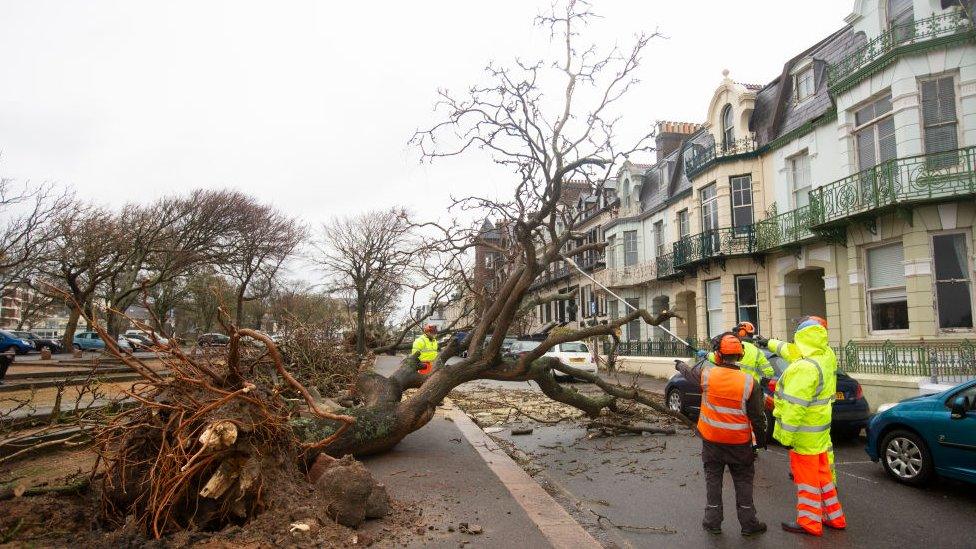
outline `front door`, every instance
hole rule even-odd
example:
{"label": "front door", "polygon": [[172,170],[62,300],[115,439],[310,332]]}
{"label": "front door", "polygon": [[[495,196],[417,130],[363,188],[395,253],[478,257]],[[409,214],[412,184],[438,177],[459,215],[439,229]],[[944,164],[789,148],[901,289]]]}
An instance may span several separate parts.
{"label": "front door", "polygon": [[[945,409],[946,419],[938,426],[937,441],[939,448],[935,460],[938,469],[942,469],[952,475],[976,481],[976,384],[972,384],[959,391],[954,392],[945,403]],[[950,410],[953,401],[959,397],[965,397],[970,406],[963,418],[952,418]]]}

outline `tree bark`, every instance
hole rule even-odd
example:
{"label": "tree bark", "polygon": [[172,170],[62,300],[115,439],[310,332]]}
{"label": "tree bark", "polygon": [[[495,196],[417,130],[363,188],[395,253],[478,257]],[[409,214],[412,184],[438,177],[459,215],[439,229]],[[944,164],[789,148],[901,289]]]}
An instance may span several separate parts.
{"label": "tree bark", "polygon": [[364,357],[366,349],[366,304],[367,296],[364,290],[357,286],[356,291],[356,328],[357,332],[356,345],[356,352],[359,357]]}
{"label": "tree bark", "polygon": [[72,307],[69,312],[65,330],[62,340],[62,345],[66,352],[73,348],[73,340],[74,334],[77,328],[80,315],[80,311],[76,308]]}

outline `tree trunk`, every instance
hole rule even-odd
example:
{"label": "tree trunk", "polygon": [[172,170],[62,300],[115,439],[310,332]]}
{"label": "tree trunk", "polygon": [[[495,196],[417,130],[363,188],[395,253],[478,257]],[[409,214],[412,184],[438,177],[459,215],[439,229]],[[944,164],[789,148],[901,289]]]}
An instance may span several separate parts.
{"label": "tree trunk", "polygon": [[366,293],[357,287],[356,294],[356,328],[357,332],[356,343],[356,351],[359,357],[365,356],[366,346]]}
{"label": "tree trunk", "polygon": [[238,327],[243,327],[243,316],[244,294],[244,287],[237,293],[236,300],[235,322]]}
{"label": "tree trunk", "polygon": [[68,319],[62,341],[62,345],[65,351],[70,351],[73,347],[73,339],[78,323],[80,316],[80,312],[75,308],[71,308],[69,312]]}

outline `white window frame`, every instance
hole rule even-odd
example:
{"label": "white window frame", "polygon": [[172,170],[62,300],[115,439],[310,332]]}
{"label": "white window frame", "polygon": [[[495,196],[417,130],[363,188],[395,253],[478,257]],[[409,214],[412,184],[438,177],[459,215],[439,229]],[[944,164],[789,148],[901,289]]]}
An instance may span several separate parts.
{"label": "white window frame", "polygon": [[864,268],[864,291],[866,320],[869,334],[876,335],[909,334],[911,318],[909,316],[909,328],[883,330],[874,328],[871,308],[873,292],[903,288],[905,292],[906,304],[908,300],[907,279],[904,286],[887,286],[876,288],[870,288],[870,265],[867,251],[894,245],[902,246],[904,255],[904,242],[901,240],[895,240],[863,247],[862,256]]}
{"label": "white window frame", "polygon": [[735,114],[731,104],[726,104],[720,113],[722,126],[722,141],[721,146],[722,150],[726,150],[734,146],[735,138]]}
{"label": "white window frame", "polygon": [[678,237],[680,239],[690,236],[690,211],[687,207],[677,212],[677,224],[679,232]]}
{"label": "white window frame", "polygon": [[[809,193],[812,189],[812,165],[809,150],[805,149],[804,150],[787,158],[787,168],[791,206],[792,210],[801,207],[797,198],[800,192],[807,192],[807,206],[809,203]],[[802,187],[797,187],[797,164],[800,159],[805,159],[806,167],[806,185]]]}
{"label": "white window frame", "polygon": [[[956,149],[961,148],[963,143],[962,124],[960,119],[960,115],[962,107],[960,100],[959,76],[957,72],[952,72],[935,75],[927,75],[917,80],[918,100],[919,126],[921,130],[921,141],[923,153],[927,155],[940,153],[930,153],[927,149],[927,131],[929,126],[926,125],[922,100],[922,84],[926,82],[937,81],[946,78],[952,78],[953,94],[953,100],[955,104],[955,120],[952,122],[944,122],[935,124],[931,127],[939,127],[951,124],[955,124],[956,144]],[[963,159],[959,158],[959,163]]]}
{"label": "white window frame", "polygon": [[[724,312],[722,308],[721,297],[721,278],[716,278],[703,281],[703,291],[705,299],[706,327],[706,332],[709,338],[719,334],[711,334],[709,330],[711,323],[711,317],[714,311],[718,312],[720,331],[725,321],[724,316]],[[716,308],[710,308],[708,297],[709,295],[708,290],[709,284],[714,283],[719,284],[719,302]]]}
{"label": "white window frame", "polygon": [[[740,308],[755,308],[755,326],[757,333],[760,333],[760,319],[759,290],[758,277],[757,273],[748,273],[750,274],[735,275],[733,279],[734,283],[734,288],[736,308],[736,323],[744,321],[740,314]],[[751,305],[742,305],[740,301],[739,281],[743,279],[753,279],[755,290],[755,304]]]}
{"label": "white window frame", "polygon": [[[931,231],[929,240],[931,263],[931,273],[933,288],[933,302],[935,309],[935,321],[937,329],[940,333],[973,333],[976,329],[976,267],[974,267],[972,242],[971,232],[964,230]],[[954,235],[962,233],[966,246],[966,262],[969,286],[970,304],[970,309],[973,315],[974,323],[974,328],[944,328],[940,326],[938,298],[938,283],[935,256],[934,237],[939,236]]]}
{"label": "white window frame", "polygon": [[[748,232],[748,227],[752,226],[755,222],[755,216],[753,196],[753,184],[751,174],[742,174],[729,177],[730,202],[731,210],[731,223],[735,236],[745,236]],[[744,194],[748,197],[748,204],[735,205],[736,191],[734,187],[737,180],[743,179],[748,179],[748,193]],[[743,210],[746,209],[749,211],[749,223],[740,225],[736,224],[736,210]]]}
{"label": "white window frame", "polygon": [[[623,231],[623,263],[625,267],[636,265],[639,261],[639,254],[638,231],[636,230]],[[633,244],[633,249],[628,251],[628,242],[627,235],[633,233],[634,236],[632,240]],[[628,254],[632,254],[633,260],[634,261],[628,262]]]}
{"label": "white window frame", "polygon": [[653,223],[655,253],[655,257],[662,257],[665,253],[664,226],[664,220],[659,220]]}
{"label": "white window frame", "polygon": [[[800,103],[813,96],[816,90],[816,86],[814,70],[812,64],[796,72],[793,77],[794,81],[794,96],[796,103]],[[804,90],[800,83],[809,81],[809,90]]]}
{"label": "white window frame", "polygon": [[[874,157],[875,161],[872,167],[879,165],[883,162],[881,158],[880,141],[878,131],[881,121],[894,115],[894,107],[892,103],[892,108],[886,112],[852,128],[851,135],[854,147],[856,172],[862,171],[860,160],[860,150],[857,140],[858,134],[864,131],[871,131],[873,135]],[[851,115],[854,123],[856,124],[856,112],[870,105],[875,103],[888,96],[890,104],[892,95],[889,90],[884,94],[879,95],[851,110]],[[895,133],[895,158],[898,157],[897,127]]]}
{"label": "white window frame", "polygon": [[606,237],[607,246],[606,247],[606,261],[608,269],[612,269],[616,268],[616,234],[613,234]]}

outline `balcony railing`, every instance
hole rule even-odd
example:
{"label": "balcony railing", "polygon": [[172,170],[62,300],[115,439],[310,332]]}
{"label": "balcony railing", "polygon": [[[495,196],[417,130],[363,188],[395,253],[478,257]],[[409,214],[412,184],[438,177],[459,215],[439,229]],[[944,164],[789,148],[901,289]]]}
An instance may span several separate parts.
{"label": "balcony railing", "polygon": [[755,224],[755,243],[756,251],[767,251],[794,244],[816,237],[810,228],[815,219],[811,206],[804,206],[760,221]]}
{"label": "balcony railing", "polygon": [[603,283],[607,286],[620,288],[634,286],[654,280],[656,271],[656,262],[646,262],[634,265],[607,270]]}
{"label": "balcony railing", "polygon": [[692,149],[691,156],[685,159],[685,173],[689,179],[693,178],[712,164],[717,161],[727,157],[732,157],[756,151],[756,142],[753,136],[722,143],[715,143],[699,149]]}
{"label": "balcony railing", "polygon": [[674,259],[675,267],[680,268],[702,262],[717,257],[726,257],[738,255],[747,255],[756,252],[755,225],[710,230],[683,238],[674,244]]}
{"label": "balcony railing", "polygon": [[657,257],[655,261],[655,265],[656,279],[661,280],[671,278],[678,276],[682,273],[677,270],[675,263],[675,254],[673,252]]}
{"label": "balcony railing", "polygon": [[972,25],[964,11],[959,10],[897,25],[861,46],[828,68],[828,82],[831,87],[835,88],[854,80],[854,76],[862,69],[873,65],[884,66],[901,48],[910,49],[914,46],[929,42],[934,46],[948,39],[954,39],[972,30]]}
{"label": "balcony railing", "polygon": [[953,384],[976,378],[976,346],[971,340],[953,341],[888,341],[881,342],[848,342],[838,355],[844,369],[849,372],[907,375],[930,377],[933,382],[944,382]]}
{"label": "balcony railing", "polygon": [[[689,347],[672,339],[667,340],[627,341],[621,341],[617,348],[617,356],[652,356],[675,357],[690,357],[695,354]],[[704,348],[705,342],[700,342],[692,338],[687,342],[696,348]],[[603,352],[606,356],[610,351],[610,342],[604,342],[603,347]]]}
{"label": "balcony railing", "polygon": [[917,203],[956,198],[976,194],[976,146],[951,151],[894,159],[812,190],[809,195],[813,218],[813,226],[826,225],[858,215],[905,203]]}

